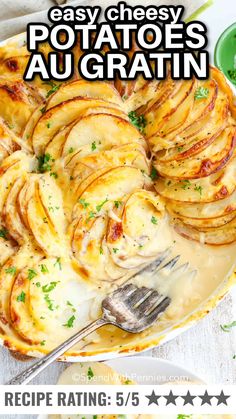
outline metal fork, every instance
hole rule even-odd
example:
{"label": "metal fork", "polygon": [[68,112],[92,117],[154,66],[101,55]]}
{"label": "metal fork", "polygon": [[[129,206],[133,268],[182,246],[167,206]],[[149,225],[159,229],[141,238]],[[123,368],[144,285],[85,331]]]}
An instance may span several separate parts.
{"label": "metal fork", "polygon": [[[102,316],[71,337],[47,355],[42,358],[8,382],[7,385],[27,384],[54,361],[86,336],[104,325],[111,324],[131,333],[139,333],[150,327],[166,309],[169,305],[171,301],[170,297],[159,294],[156,290],[144,287],[139,288],[132,284],[127,284],[119,288],[105,298],[102,303]],[[163,263],[169,253],[169,249],[157,259],[137,273],[134,277],[148,271],[149,275],[154,275],[159,272],[167,276],[169,275],[177,263],[180,255],[168,261],[164,266]],[[188,265],[184,264],[173,270],[181,275],[181,272],[186,272]],[[189,273],[191,276],[195,271]]]}

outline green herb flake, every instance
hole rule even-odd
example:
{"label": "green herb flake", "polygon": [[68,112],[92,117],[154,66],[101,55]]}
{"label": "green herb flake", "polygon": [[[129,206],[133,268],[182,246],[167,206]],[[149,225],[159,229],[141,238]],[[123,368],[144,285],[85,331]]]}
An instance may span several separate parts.
{"label": "green herb flake", "polygon": [[24,291],[23,290],[19,296],[18,294],[17,301],[17,302],[21,302],[25,303],[25,299],[26,295]]}
{"label": "green herb flake", "polygon": [[52,172],[51,171],[50,176],[55,178],[56,180],[58,178],[58,174],[56,172]]}
{"label": "green herb flake", "polygon": [[103,248],[101,246],[99,250],[100,255],[103,255]]}
{"label": "green herb flake", "polygon": [[45,264],[41,264],[40,267],[41,272],[44,273],[49,273],[49,271],[46,265]]}
{"label": "green herb flake", "polygon": [[40,111],[43,115],[46,111],[46,106],[42,108],[41,107]]}
{"label": "green herb flake", "polygon": [[54,263],[54,267],[58,266],[59,270],[62,270],[61,258],[59,256],[56,260],[55,265]]}
{"label": "green herb flake", "polygon": [[136,111],[132,111],[128,113],[128,117],[129,117],[131,123],[142,133],[144,132],[144,128],[146,127],[147,123],[145,117],[142,115],[137,115]]}
{"label": "green herb flake", "polygon": [[33,269],[28,269],[28,279],[31,280],[35,277],[37,276],[37,272]]}
{"label": "green herb flake", "polygon": [[11,266],[6,269],[5,270],[6,273],[14,276],[16,274],[17,268],[15,266]]}
{"label": "green herb flake", "polygon": [[39,289],[41,287],[41,283],[40,282],[36,282],[35,286],[36,285]]}
{"label": "green herb flake", "polygon": [[96,207],[97,212],[100,212],[102,208],[108,201],[108,199],[106,199],[98,205]]}
{"label": "green herb flake", "polygon": [[157,225],[158,223],[158,221],[156,217],[154,216],[152,216],[151,220],[152,224]]}
{"label": "green herb flake", "polygon": [[157,179],[158,177],[158,173],[155,167],[153,165],[152,167],[150,177],[153,181]]}
{"label": "green herb flake", "polygon": [[40,342],[41,347],[42,346],[45,346],[46,342],[46,340],[44,340]]}
{"label": "green herb flake", "polygon": [[96,148],[96,143],[94,140],[91,145],[91,150],[94,151],[95,151],[97,147]]}
{"label": "green herb flake", "polygon": [[70,147],[68,151],[69,155],[70,154],[74,152],[74,148],[72,147]]}
{"label": "green herb flake", "polygon": [[53,299],[52,301],[47,293],[44,297],[44,299],[47,304],[48,308],[50,311],[54,311],[53,303]]}
{"label": "green herb flake", "polygon": [[49,121],[46,126],[47,126],[48,129],[50,129],[52,125],[53,124]]}
{"label": "green herb flake", "polygon": [[58,84],[58,85],[51,81],[47,81],[49,82],[45,82],[44,84],[48,85],[52,88],[47,92],[46,98],[50,97],[50,96],[58,90],[60,86],[60,84]]}
{"label": "green herb flake", "polygon": [[95,212],[91,211],[90,210],[88,218],[86,219],[86,223],[87,223],[93,218],[95,218],[95,214],[96,216]]}
{"label": "green herb flake", "polygon": [[209,89],[208,88],[200,87],[198,88],[197,88],[194,95],[194,99],[197,100],[203,99],[207,98],[209,93]]}
{"label": "green herb flake", "polygon": [[191,186],[191,182],[188,180],[182,180],[181,184],[182,184],[181,188],[185,190]]}
{"label": "green herb flake", "polygon": [[202,186],[198,186],[196,185],[194,189],[194,190],[200,194],[201,197],[202,194],[202,188],[203,190]]}
{"label": "green herb flake", "polygon": [[73,316],[71,316],[68,320],[66,324],[63,324],[64,327],[71,328],[74,326],[74,322],[76,318],[75,318],[74,314]]}
{"label": "green herb flake", "polygon": [[0,229],[0,238],[2,238],[6,240],[8,240],[8,230],[4,228]]}
{"label": "green herb flake", "polygon": [[121,204],[122,206],[122,201],[114,201],[114,204],[117,209],[118,209]]}
{"label": "green herb flake", "polygon": [[192,417],[192,415],[179,414],[178,416],[177,414],[177,419],[187,419]]}
{"label": "green herb flake", "polygon": [[87,376],[90,381],[94,376],[93,369],[92,371],[91,367],[89,367],[87,372]]}
{"label": "green herb flake", "polygon": [[55,288],[59,281],[55,282],[57,281],[54,281],[50,282],[50,283],[43,286],[42,285],[42,290],[44,293],[48,293],[52,291],[54,288],[55,290]]}
{"label": "green herb flake", "polygon": [[44,173],[49,171],[51,170],[51,166],[50,163],[52,160],[52,158],[50,154],[46,153],[47,154],[42,155],[38,157],[37,156],[38,162],[38,170],[40,173]]}
{"label": "green herb flake", "polygon": [[90,204],[89,203],[84,200],[86,199],[80,199],[79,202],[83,207],[85,210]]}
{"label": "green herb flake", "polygon": [[113,248],[113,252],[116,254],[119,250],[118,248]]}
{"label": "green herb flake", "polygon": [[236,321],[234,321],[228,324],[220,325],[221,329],[225,332],[229,332],[233,327],[236,327]]}

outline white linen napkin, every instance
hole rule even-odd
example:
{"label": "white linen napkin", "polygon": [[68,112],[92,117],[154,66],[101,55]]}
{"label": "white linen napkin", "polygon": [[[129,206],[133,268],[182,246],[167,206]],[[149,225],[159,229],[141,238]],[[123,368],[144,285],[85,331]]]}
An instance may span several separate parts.
{"label": "white linen napkin", "polygon": [[[63,6],[69,3],[71,6],[85,5],[96,6],[98,5],[104,8],[110,5],[119,3],[115,0],[42,0],[38,1],[32,0],[0,0],[1,5],[0,26],[0,41],[22,32],[26,31],[26,25],[31,22],[47,22],[47,12],[48,8],[56,4],[60,4]],[[171,0],[167,1],[161,0],[142,0],[142,5],[157,5],[157,6],[166,4],[171,5],[184,5],[186,9],[185,17],[191,16],[198,9],[208,2],[208,0]],[[127,3],[132,6],[137,5],[137,0],[127,0]]]}

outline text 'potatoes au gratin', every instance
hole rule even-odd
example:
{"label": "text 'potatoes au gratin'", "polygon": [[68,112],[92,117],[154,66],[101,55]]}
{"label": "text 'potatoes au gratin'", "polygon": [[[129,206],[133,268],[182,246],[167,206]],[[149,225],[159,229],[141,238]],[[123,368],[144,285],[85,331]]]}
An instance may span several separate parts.
{"label": "text 'potatoes au gratin'", "polygon": [[[46,352],[99,315],[101,300],[107,292],[121,284],[172,244],[171,236],[164,233],[166,224],[183,236],[202,244],[223,245],[236,241],[236,135],[234,99],[223,75],[212,67],[209,80],[173,81],[169,73],[164,81],[146,81],[141,78],[131,82],[91,82],[80,80],[75,69],[74,79],[63,84],[56,82],[43,82],[37,77],[30,83],[23,82],[23,76],[29,57],[25,44],[18,46],[13,41],[0,48],[0,224],[0,330],[6,346],[26,353],[31,348]],[[49,45],[44,44],[40,47],[46,58],[50,50]],[[76,45],[74,52],[78,57],[81,53]],[[115,330],[106,328],[108,336]],[[93,339],[99,339],[99,331]],[[83,352],[80,345],[78,353]]]}

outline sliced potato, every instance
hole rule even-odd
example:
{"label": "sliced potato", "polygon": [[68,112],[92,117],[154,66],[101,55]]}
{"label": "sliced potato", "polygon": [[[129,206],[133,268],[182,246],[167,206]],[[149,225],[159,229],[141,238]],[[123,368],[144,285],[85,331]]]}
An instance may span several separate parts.
{"label": "sliced potato", "polygon": [[235,177],[236,175],[235,152],[234,150],[234,155],[228,165],[223,170],[204,178],[197,179],[190,181],[187,179],[177,180],[159,177],[155,182],[155,187],[158,193],[166,198],[184,202],[211,202],[226,198],[235,191],[236,185]]}
{"label": "sliced potato", "polygon": [[[146,150],[146,144],[144,139],[138,130],[129,122],[115,115],[103,114],[93,114],[81,118],[73,127],[69,133],[63,147],[62,155],[65,156],[72,150],[73,151],[79,150],[82,146],[88,144],[91,152],[95,152],[105,150],[117,145],[133,142],[134,143],[141,144]],[[103,130],[105,126],[107,130]]]}
{"label": "sliced potato", "polygon": [[182,160],[173,160],[168,164],[163,164],[160,162],[154,162],[154,165],[160,174],[169,178],[182,179],[194,179],[208,176],[223,168],[229,161],[233,154],[236,143],[236,127],[227,127],[219,136],[218,135],[215,139],[209,146],[199,153],[194,155],[193,157]]}
{"label": "sliced potato", "polygon": [[85,80],[77,80],[61,85],[60,87],[50,98],[47,105],[47,110],[63,102],[79,97],[99,99],[117,104],[118,106],[122,106],[122,101],[120,96],[117,91],[111,84],[99,81],[89,82]]}
{"label": "sliced potato", "polygon": [[105,101],[87,98],[75,98],[62,103],[47,111],[41,116],[38,122],[35,127],[33,132],[32,139],[33,148],[36,154],[37,155],[41,155],[44,151],[47,146],[60,129],[71,123],[80,117],[82,113],[91,108],[101,106],[109,107],[109,106],[113,107],[113,104]]}

